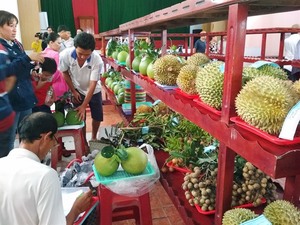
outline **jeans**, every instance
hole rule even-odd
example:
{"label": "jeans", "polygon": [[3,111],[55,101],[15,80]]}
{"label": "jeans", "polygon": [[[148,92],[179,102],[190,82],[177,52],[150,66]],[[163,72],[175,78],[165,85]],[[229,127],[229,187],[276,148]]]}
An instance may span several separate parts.
{"label": "jeans", "polygon": [[14,124],[13,124],[12,128],[9,133],[8,142],[9,151],[13,149],[14,148],[14,144],[16,136],[17,130],[19,124],[25,116],[30,115],[32,113],[32,109],[28,109],[28,110],[16,112]]}

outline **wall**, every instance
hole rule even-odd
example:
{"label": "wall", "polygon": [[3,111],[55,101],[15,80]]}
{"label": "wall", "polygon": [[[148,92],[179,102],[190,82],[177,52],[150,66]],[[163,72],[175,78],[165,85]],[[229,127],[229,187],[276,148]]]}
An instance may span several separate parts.
{"label": "wall", "polygon": [[98,8],[97,1],[95,0],[72,0],[73,10],[75,26],[77,28],[79,28],[79,18],[77,17],[84,16],[94,16],[94,17],[95,25],[94,23],[95,34],[99,33],[98,28]]}
{"label": "wall", "polygon": [[[18,17],[16,18],[19,18],[18,1],[19,0],[0,0],[1,2],[1,7],[0,5],[1,10],[5,10],[12,13]],[[17,37],[16,37],[21,43],[22,41],[20,27],[20,22],[19,25],[17,28]]]}
{"label": "wall", "polygon": [[[266,15],[249,17],[247,20],[247,29],[272,28],[279,27],[285,27],[290,28],[292,25],[297,23],[300,24],[300,11],[291,11],[293,12],[279,13]],[[261,35],[248,35],[246,39],[246,48],[245,55],[259,55],[260,53]],[[279,34],[268,35],[267,42],[266,51],[266,55],[273,56],[278,55],[279,49],[273,46],[279,46],[279,38],[280,38]]]}
{"label": "wall", "polygon": [[39,15],[40,9],[40,1],[38,0],[18,0],[19,19],[20,23],[21,34],[22,38],[22,42],[24,46],[24,49],[29,50],[31,49],[31,44],[34,39],[34,35],[35,33],[40,31],[40,19]]}

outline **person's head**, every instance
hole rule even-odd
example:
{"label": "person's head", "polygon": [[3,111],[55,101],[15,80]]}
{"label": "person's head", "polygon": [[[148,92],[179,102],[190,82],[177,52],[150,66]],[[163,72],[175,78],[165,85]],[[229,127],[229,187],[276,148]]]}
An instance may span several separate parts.
{"label": "person's head", "polygon": [[85,32],[83,32],[75,36],[74,40],[74,44],[78,58],[83,59],[87,59],[95,49],[95,40],[93,35]]}
{"label": "person's head", "polygon": [[39,33],[35,33],[34,37],[35,41],[37,41],[41,38],[41,34],[38,32]]}
{"label": "person's head", "polygon": [[53,32],[53,28],[50,26],[48,26],[47,29],[47,33],[49,33]]}
{"label": "person's head", "polygon": [[0,10],[0,38],[2,38],[10,41],[15,40],[16,36],[17,29],[18,19],[15,15],[9,12],[2,10]]}
{"label": "person's head", "polygon": [[57,147],[57,141],[55,135],[57,131],[57,123],[54,117],[50,113],[40,112],[36,112],[25,117],[20,123],[18,127],[18,131],[20,142],[20,146],[27,147],[27,149],[33,151],[40,159],[44,158],[51,148]]}
{"label": "person's head", "polygon": [[59,35],[57,33],[53,32],[51,33],[50,33],[46,39],[46,42],[50,49],[51,48],[53,50],[58,52],[60,50],[61,44],[60,46],[61,40],[61,39]]}
{"label": "person's head", "polygon": [[[294,29],[299,29],[300,27],[300,25],[298,24],[293,24],[292,27]],[[299,32],[293,32],[290,34],[297,34]]]}
{"label": "person's head", "polygon": [[65,25],[59,25],[57,31],[57,32],[60,36],[62,39],[67,40],[69,38],[68,34],[69,28]]}
{"label": "person's head", "polygon": [[83,29],[82,28],[78,28],[76,31],[76,34],[82,33],[83,31]]}
{"label": "person's head", "polygon": [[57,69],[57,65],[55,60],[52,58],[45,57],[44,60],[45,61],[41,64],[40,65],[41,70],[40,79],[43,81],[47,81],[51,82],[52,81],[52,77],[54,73],[55,73]]}
{"label": "person's head", "polygon": [[200,36],[200,40],[202,41],[206,41],[206,34],[205,36],[206,32],[206,31],[203,30],[199,33],[203,36]]}

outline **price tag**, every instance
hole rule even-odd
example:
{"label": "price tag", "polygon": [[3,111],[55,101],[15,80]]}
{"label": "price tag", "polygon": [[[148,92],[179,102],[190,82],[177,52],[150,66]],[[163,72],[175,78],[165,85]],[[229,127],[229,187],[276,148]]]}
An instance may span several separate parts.
{"label": "price tag", "polygon": [[149,126],[146,126],[142,127],[142,134],[148,134],[149,132]]}
{"label": "price tag", "polygon": [[292,107],[292,108],[287,115],[285,119],[280,133],[279,138],[290,140],[293,140],[294,138],[295,133],[300,120],[300,100],[296,105]]}
{"label": "price tag", "polygon": [[261,216],[254,218],[256,219],[249,220],[240,224],[241,225],[272,225],[272,223],[263,215],[259,215]]}
{"label": "price tag", "polygon": [[277,64],[273,62],[266,61],[260,60],[261,61],[256,61],[256,62],[250,65],[250,67],[253,67],[258,69],[263,66],[266,65],[268,65],[279,68],[280,66]]}

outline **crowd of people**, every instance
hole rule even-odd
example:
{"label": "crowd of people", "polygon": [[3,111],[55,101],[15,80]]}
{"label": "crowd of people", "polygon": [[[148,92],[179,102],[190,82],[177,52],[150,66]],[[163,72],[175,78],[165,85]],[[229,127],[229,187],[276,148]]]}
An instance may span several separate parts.
{"label": "crowd of people", "polygon": [[[32,46],[37,46],[30,54],[26,54],[22,45],[16,38],[17,26],[19,22],[17,17],[8,11],[0,10],[0,187],[0,224],[26,224],[30,225],[45,224],[73,224],[78,215],[89,207],[92,195],[90,190],[76,200],[69,214],[65,218],[62,207],[62,200],[57,172],[50,167],[41,163],[48,152],[58,144],[55,135],[57,131],[57,122],[51,114],[50,106],[67,91],[72,93],[75,107],[81,120],[85,120],[87,106],[91,107],[92,125],[92,138],[96,139],[97,132],[103,117],[101,87],[99,81],[103,63],[100,56],[95,51],[95,40],[93,36],[79,29],[74,39],[70,35],[69,29],[63,25],[59,26],[56,34],[50,26],[45,36],[35,35],[36,39]],[[16,133],[19,137],[19,145],[14,147]],[[86,148],[88,148],[87,140],[85,140]],[[45,46],[41,47],[44,41]]]}

